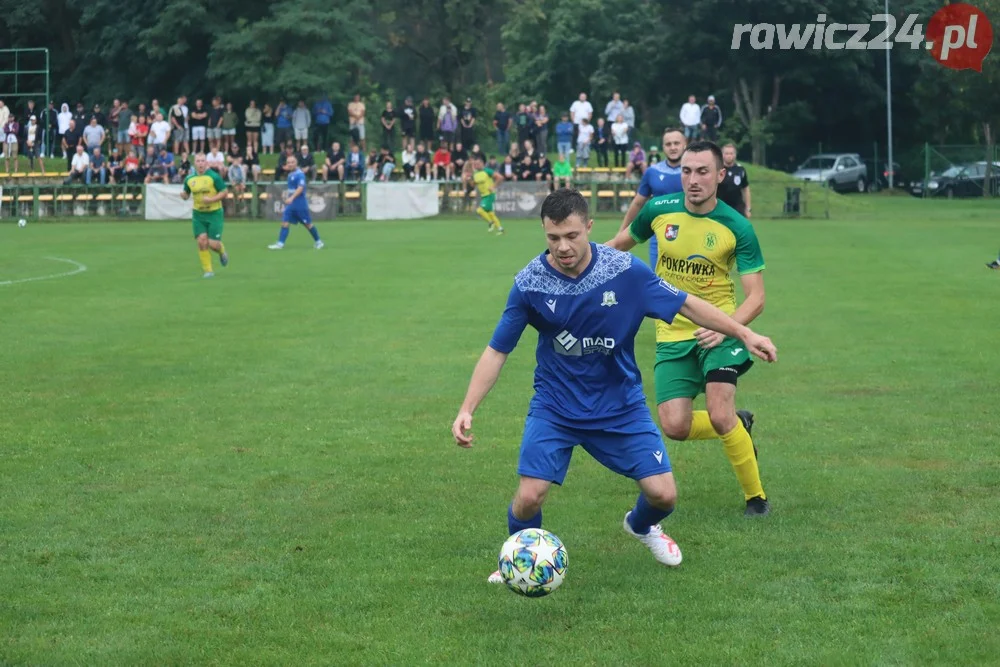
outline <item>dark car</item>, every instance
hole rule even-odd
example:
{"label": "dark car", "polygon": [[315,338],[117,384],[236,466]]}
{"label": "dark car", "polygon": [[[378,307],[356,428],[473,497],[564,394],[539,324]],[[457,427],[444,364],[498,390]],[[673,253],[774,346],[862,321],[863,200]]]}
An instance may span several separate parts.
{"label": "dark car", "polygon": [[[982,197],[987,186],[986,179],[986,171],[987,163],[983,161],[974,163],[952,166],[939,174],[932,173],[928,180],[914,182],[910,190],[911,194],[920,197]],[[995,195],[1000,193],[1000,162],[992,163],[989,187],[989,193]]]}
{"label": "dark car", "polygon": [[[893,177],[893,188],[906,189],[910,184],[910,180],[907,175],[901,168],[899,163],[894,162],[891,168]],[[890,166],[888,162],[880,164],[879,169],[874,170],[876,177],[877,188],[880,190],[888,189],[889,185],[888,179],[889,179]]]}

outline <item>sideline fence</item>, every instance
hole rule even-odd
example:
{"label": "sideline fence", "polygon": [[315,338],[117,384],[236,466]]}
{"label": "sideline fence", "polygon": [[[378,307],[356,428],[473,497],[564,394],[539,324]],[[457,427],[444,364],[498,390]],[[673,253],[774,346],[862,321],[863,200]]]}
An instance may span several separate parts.
{"label": "sideline fence", "polygon": [[[175,218],[179,215],[159,215],[146,211],[150,194],[146,185],[63,185],[17,184],[4,186],[0,191],[0,220],[9,221],[25,218],[33,220],[105,217],[122,219]],[[753,218],[829,218],[830,192],[823,186],[790,179],[758,180],[751,183]],[[396,183],[337,182],[328,184],[309,183],[309,191],[317,208],[321,197],[326,208],[312,210],[324,218],[369,218],[367,189],[371,185],[378,185],[381,198],[386,190],[412,184]],[[224,204],[227,215],[242,219],[273,219],[281,212],[277,201],[284,186],[261,182],[247,184],[246,191],[237,196],[231,193]],[[550,191],[550,184],[542,182],[503,183],[497,192],[496,210],[501,218],[536,218],[545,195]],[[608,181],[578,180],[571,183],[589,200],[593,214],[623,215],[635,196],[637,183]],[[439,215],[472,213],[478,205],[478,196],[459,182],[436,182]]]}

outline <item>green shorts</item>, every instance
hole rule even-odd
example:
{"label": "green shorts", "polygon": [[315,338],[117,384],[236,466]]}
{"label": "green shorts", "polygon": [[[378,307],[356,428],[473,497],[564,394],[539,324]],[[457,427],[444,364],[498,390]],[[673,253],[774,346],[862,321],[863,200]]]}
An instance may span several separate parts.
{"label": "green shorts", "polygon": [[193,233],[196,238],[205,233],[210,240],[221,240],[223,229],[224,218],[222,208],[213,211],[204,212],[202,211],[194,211],[192,216],[193,224]]}
{"label": "green shorts", "polygon": [[482,208],[487,212],[492,212],[494,207],[495,197],[496,197],[495,193],[481,197],[480,206]]}
{"label": "green shorts", "polygon": [[711,374],[719,376],[718,381],[736,383],[736,379],[749,370],[753,362],[748,352],[740,341],[727,337],[720,345],[708,350],[701,349],[695,340],[675,342],[658,342],[656,348],[656,359],[654,370],[656,400],[657,404],[676,398],[694,398],[704,391],[707,377]]}

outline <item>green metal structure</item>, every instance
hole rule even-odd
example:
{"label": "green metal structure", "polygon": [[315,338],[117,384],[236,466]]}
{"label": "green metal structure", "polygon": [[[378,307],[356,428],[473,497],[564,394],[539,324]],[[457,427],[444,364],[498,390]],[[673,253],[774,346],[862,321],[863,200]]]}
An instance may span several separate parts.
{"label": "green metal structure", "polygon": [[[49,116],[47,112],[51,99],[50,53],[48,48],[14,48],[10,49],[0,49],[0,99],[17,98],[44,98],[41,107],[45,119],[43,127],[46,139],[46,148],[50,148],[53,137],[49,123]],[[42,86],[43,90],[35,90],[39,79],[44,82]]]}

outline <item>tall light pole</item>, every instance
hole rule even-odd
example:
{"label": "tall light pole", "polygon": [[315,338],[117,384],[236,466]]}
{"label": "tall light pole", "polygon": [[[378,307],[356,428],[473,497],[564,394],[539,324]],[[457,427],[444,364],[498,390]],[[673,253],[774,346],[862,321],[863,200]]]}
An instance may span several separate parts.
{"label": "tall light pole", "polygon": [[[886,103],[888,146],[888,187],[891,193],[893,187],[894,177],[893,146],[892,111],[891,70],[891,48],[886,48],[886,86],[887,98]],[[889,0],[885,0],[885,14],[889,15]],[[875,177],[877,178],[877,164]],[[892,41],[887,46],[891,47]]]}

